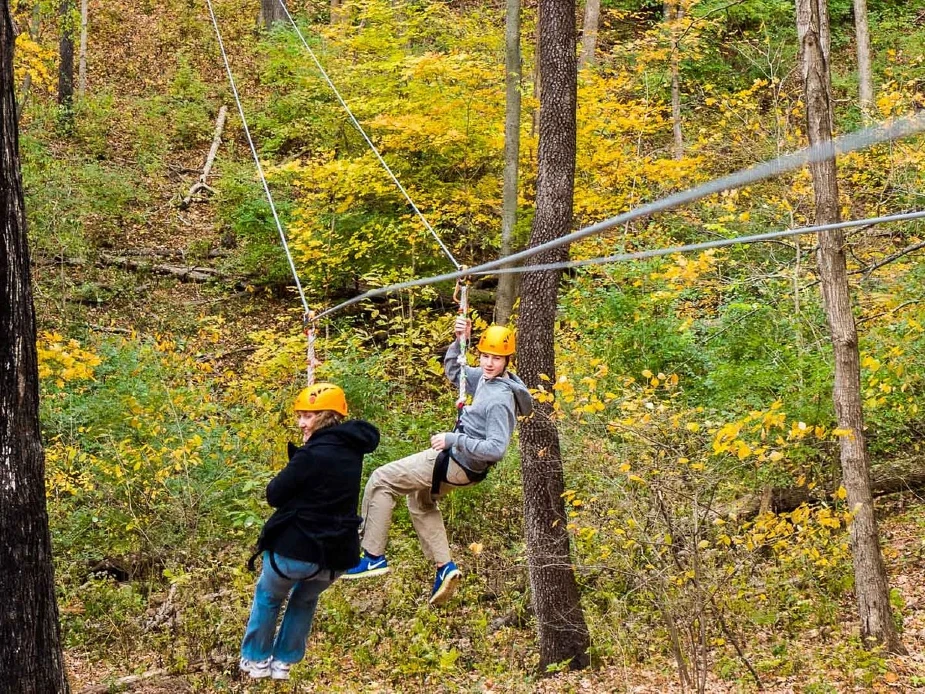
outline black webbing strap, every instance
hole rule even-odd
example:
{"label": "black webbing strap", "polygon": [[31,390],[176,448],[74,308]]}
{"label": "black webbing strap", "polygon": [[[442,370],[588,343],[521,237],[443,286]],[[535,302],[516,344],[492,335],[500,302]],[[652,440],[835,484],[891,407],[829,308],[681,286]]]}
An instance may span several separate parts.
{"label": "black webbing strap", "polygon": [[439,494],[440,486],[446,479],[449,465],[450,455],[448,449],[441,450],[435,460],[432,479],[431,493],[433,497]]}
{"label": "black webbing strap", "polygon": [[[274,552],[267,551],[269,562],[272,568],[278,575],[286,580],[293,581],[297,580],[292,578],[285,574],[279,567],[276,561]],[[253,572],[256,570],[256,559],[262,554],[262,550],[257,550],[250,558],[247,565],[249,570]],[[304,581],[311,580],[320,574],[324,569],[320,566],[315,572],[298,580]],[[335,572],[334,570],[330,570],[330,580],[333,581]]]}

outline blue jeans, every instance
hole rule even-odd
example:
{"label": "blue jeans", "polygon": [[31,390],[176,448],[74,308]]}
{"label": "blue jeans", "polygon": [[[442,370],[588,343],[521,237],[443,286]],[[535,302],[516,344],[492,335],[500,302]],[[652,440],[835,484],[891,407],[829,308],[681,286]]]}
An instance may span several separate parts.
{"label": "blue jeans", "polygon": [[[291,559],[274,553],[273,557],[278,568],[286,577],[281,576],[272,566],[268,552],[264,552],[262,571],[257,584],[253,604],[241,648],[241,657],[253,661],[264,661],[271,657],[278,661],[291,664],[302,660],[320,594],[333,583],[331,572],[313,563]],[[288,596],[288,603],[279,630],[274,640],[278,615],[283,601]]]}

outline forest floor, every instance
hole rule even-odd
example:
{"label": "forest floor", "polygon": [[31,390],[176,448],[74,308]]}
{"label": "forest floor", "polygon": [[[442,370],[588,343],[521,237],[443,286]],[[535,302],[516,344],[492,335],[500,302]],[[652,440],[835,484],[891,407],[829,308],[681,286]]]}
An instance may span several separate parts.
{"label": "forest floor", "polygon": [[[391,683],[367,679],[358,664],[345,660],[336,672],[326,673],[323,683],[306,681],[297,670],[292,683],[253,682],[239,676],[235,652],[218,655],[212,661],[165,669],[163,653],[135,652],[129,662],[102,664],[77,647],[65,653],[73,693],[94,694],[123,690],[146,694],[177,692],[407,692],[411,691],[534,692],[549,694],[564,692],[629,692],[640,694],[683,691],[671,662],[617,663],[609,660],[592,669],[527,681],[516,670],[502,676],[454,671],[413,684],[408,680]],[[846,640],[857,630],[856,604],[849,598],[840,606],[840,630],[807,630],[789,641],[801,664],[800,673],[789,676],[762,675],[763,692],[801,692],[908,691],[925,687],[925,505],[917,497],[903,496],[880,502],[881,531],[891,584],[901,598],[896,606],[903,623],[902,637],[909,654],[882,659],[876,678],[870,682],[871,667],[851,669],[837,659],[844,653],[833,645]],[[228,334],[239,337],[223,346],[232,361],[235,350],[246,348],[245,335],[285,311],[278,299],[218,286],[176,282],[171,279],[144,277],[144,288],[99,306],[68,307],[59,293],[42,291],[42,284],[59,272],[73,272],[72,285],[88,280],[85,272],[49,266],[36,269],[38,288],[36,296],[40,327],[48,329],[76,316],[95,329],[117,331],[143,329],[152,333],[173,328],[178,321],[191,320],[207,307],[228,319]],[[206,261],[186,260],[186,248],[219,248],[222,232],[206,201],[180,211],[174,203],[195,180],[208,146],[206,141],[199,151],[184,151],[165,164],[162,175],[148,177],[145,184],[153,202],[144,212],[144,222],[123,228],[117,238],[110,239],[113,253],[172,251],[193,266]],[[96,63],[101,71],[94,75],[98,84],[133,84],[129,68],[145,64],[158,65],[163,56],[157,42],[158,28],[152,24],[149,30],[98,36],[109,57]],[[709,674],[701,689],[705,692],[756,691],[753,680],[725,681]],[[103,268],[92,271],[99,284],[137,284],[125,278],[125,271]],[[126,134],[115,133],[113,160],[131,160],[131,146],[119,152],[118,140]],[[534,643],[533,625],[526,625],[515,638],[520,642]],[[745,644],[746,654],[768,651],[762,644]],[[164,87],[157,75],[151,75],[143,88]],[[229,130],[239,137],[240,125],[229,121]],[[224,80],[213,63],[215,84]],[[139,12],[133,20],[136,26],[146,18]],[[221,172],[221,155],[212,176]],[[765,668],[780,672],[780,663]],[[307,658],[312,660],[311,642]]]}

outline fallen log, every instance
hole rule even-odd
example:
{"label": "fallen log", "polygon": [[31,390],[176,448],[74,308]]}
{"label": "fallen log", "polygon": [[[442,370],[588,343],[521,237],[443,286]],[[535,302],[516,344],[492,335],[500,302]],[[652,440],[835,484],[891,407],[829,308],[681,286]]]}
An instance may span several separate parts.
{"label": "fallen log", "polygon": [[191,203],[195,195],[203,191],[214,193],[214,190],[205,183],[207,179],[212,167],[217,154],[226,120],[227,114],[227,107],[223,105],[218,114],[217,121],[212,143],[202,172],[197,181],[190,189],[187,195],[180,203],[180,209],[187,209]]}
{"label": "fallen log", "polygon": [[49,259],[37,259],[37,263],[46,264],[65,265],[75,267],[83,267],[89,265],[94,265],[98,267],[116,267],[127,270],[149,272],[153,274],[172,276],[182,281],[193,282],[207,282],[221,280],[233,280],[237,282],[238,278],[226,276],[215,269],[207,266],[184,266],[167,263],[153,263],[122,256],[102,254],[93,262],[80,258],[57,257]]}
{"label": "fallen log", "polygon": [[[818,488],[811,490],[805,487],[767,487],[761,494],[748,498],[721,512],[720,515],[732,517],[740,521],[747,521],[764,512],[783,513],[791,512],[803,504],[817,505],[832,499],[837,489]],[[925,472],[911,472],[900,474],[894,474],[873,480],[871,484],[872,496],[876,498],[903,492],[925,490]]]}

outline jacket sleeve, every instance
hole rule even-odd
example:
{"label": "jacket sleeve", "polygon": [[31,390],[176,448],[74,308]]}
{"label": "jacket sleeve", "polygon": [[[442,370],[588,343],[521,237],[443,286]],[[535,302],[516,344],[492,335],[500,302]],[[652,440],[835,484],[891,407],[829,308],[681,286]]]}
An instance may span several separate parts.
{"label": "jacket sleeve", "polygon": [[[458,386],[460,370],[460,366],[457,360],[460,354],[460,346],[458,340],[454,340],[449,347],[444,358],[444,371],[447,378],[451,384]],[[466,366],[466,379],[467,393],[474,394],[482,375],[482,370],[479,368]]]}
{"label": "jacket sleeve", "polygon": [[445,438],[446,444],[455,448],[468,458],[475,461],[486,462],[495,462],[503,458],[509,444],[516,420],[511,408],[502,403],[495,403],[486,411],[486,433],[484,439],[454,432],[446,433]]}
{"label": "jacket sleeve", "polygon": [[274,508],[280,508],[297,495],[301,487],[310,482],[312,477],[321,473],[320,466],[307,451],[300,449],[290,458],[288,463],[268,484],[266,490],[266,498],[269,505]]}

